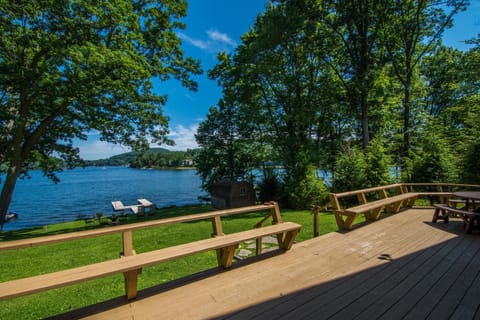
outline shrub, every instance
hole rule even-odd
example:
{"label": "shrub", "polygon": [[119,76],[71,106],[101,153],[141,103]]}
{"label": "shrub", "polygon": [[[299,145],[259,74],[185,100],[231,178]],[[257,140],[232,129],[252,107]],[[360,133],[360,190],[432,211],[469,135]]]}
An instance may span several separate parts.
{"label": "shrub", "polygon": [[393,166],[391,159],[387,154],[384,146],[385,144],[382,138],[373,138],[367,148],[367,152],[365,156],[366,166],[366,171],[364,174],[368,184],[364,187],[371,187],[391,184],[393,179],[390,174],[390,170]]}
{"label": "shrub", "polygon": [[350,190],[362,189],[368,186],[367,171],[367,162],[364,153],[356,147],[348,148],[336,159],[333,181],[333,190],[336,192],[340,192]]}
{"label": "shrub", "polygon": [[281,185],[277,177],[272,170],[269,174],[265,176],[261,182],[258,185],[259,200],[262,202],[273,201],[279,201],[281,192]]}
{"label": "shrub", "polygon": [[328,189],[322,179],[319,178],[316,168],[310,165],[307,169],[305,176],[301,179],[290,189],[289,200],[291,207],[299,209],[309,209],[311,205],[315,205],[324,204],[328,199]]}

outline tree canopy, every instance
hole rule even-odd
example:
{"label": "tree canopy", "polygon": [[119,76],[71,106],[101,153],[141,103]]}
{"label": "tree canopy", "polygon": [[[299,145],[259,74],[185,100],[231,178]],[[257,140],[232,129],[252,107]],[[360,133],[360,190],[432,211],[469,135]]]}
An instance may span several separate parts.
{"label": "tree canopy", "polygon": [[86,0],[24,0],[14,1],[0,0],[0,161],[7,169],[7,175],[0,197],[0,227],[8,208],[16,179],[27,172],[32,165],[42,168],[46,174],[53,178],[59,162],[51,159],[61,159],[61,166],[75,166],[80,160],[78,150],[73,147],[73,139],[85,139],[90,131],[98,132],[104,141],[124,144],[135,149],[144,148],[151,142],[168,143],[168,120],[161,112],[168,96],[158,94],[154,91],[153,80],[163,81],[173,77],[189,89],[196,90],[197,85],[190,76],[201,72],[199,62],[184,55],[180,47],[181,42],[174,31],[185,27],[180,19],[186,15],[187,0],[122,0],[94,2]]}
{"label": "tree canopy", "polygon": [[[218,63],[208,74],[223,87],[223,96],[218,106],[211,108],[207,120],[200,125],[197,142],[202,146],[197,163],[206,178],[220,160],[218,156],[227,147],[217,144],[216,152],[202,158],[214,145],[208,137],[221,131],[224,124],[235,132],[228,149],[233,151],[232,157],[249,155],[249,169],[262,169],[267,162],[282,167],[276,173],[281,182],[280,195],[286,205],[308,207],[311,202],[322,202],[323,187],[312,183],[312,165],[332,173],[331,189],[336,190],[370,186],[387,183],[393,180],[460,182],[462,171],[472,171],[473,154],[477,151],[478,117],[472,111],[477,109],[479,96],[478,69],[478,41],[472,40],[475,48],[464,53],[441,45],[442,31],[452,26],[454,16],[470,3],[466,0],[445,1],[423,0],[369,1],[317,0],[277,0],[268,2],[265,12],[257,18],[253,27],[244,35],[238,48],[232,54],[220,53]],[[235,125],[219,122],[225,115],[225,105],[234,113]],[[261,170],[260,180],[272,181],[272,170]],[[313,199],[305,195],[315,188],[319,191]]]}

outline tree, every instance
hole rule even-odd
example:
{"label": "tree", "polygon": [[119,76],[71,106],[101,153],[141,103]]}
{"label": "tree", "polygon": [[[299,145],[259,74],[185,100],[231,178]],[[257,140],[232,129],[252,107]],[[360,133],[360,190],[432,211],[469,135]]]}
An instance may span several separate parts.
{"label": "tree", "polygon": [[403,123],[403,144],[400,150],[402,157],[406,157],[410,149],[412,126],[411,120],[414,113],[413,107],[415,79],[418,73],[418,68],[422,58],[433,50],[438,44],[445,29],[451,26],[455,15],[467,7],[469,0],[454,0],[450,1],[430,0],[394,0],[390,13],[389,24],[384,28],[383,41],[396,76],[402,85],[403,91],[402,113]]}
{"label": "tree", "polygon": [[235,92],[235,98],[242,114],[248,115],[244,122],[250,130],[244,130],[262,139],[260,145],[269,144],[273,150],[271,154],[278,156],[275,160],[282,164],[284,172],[285,193],[289,198],[308,174],[309,167],[312,162],[315,146],[315,136],[319,133],[316,129],[325,113],[321,112],[323,105],[327,111],[331,106],[327,105],[318,89],[326,80],[323,71],[327,69],[318,52],[323,49],[316,35],[317,23],[312,20],[304,19],[308,1],[283,1],[275,6],[268,6],[263,16],[258,17],[253,28],[242,37],[242,43],[231,60],[231,67],[214,73],[231,92]]}
{"label": "tree", "polygon": [[166,80],[172,77],[180,81],[185,87],[195,90],[197,86],[190,76],[201,72],[198,62],[183,55],[179,40],[174,31],[186,27],[178,20],[186,14],[186,0],[125,0],[92,2],[88,1],[51,0],[43,1],[20,0],[16,1],[0,0],[0,150],[0,163],[6,164],[7,172],[4,186],[0,196],[0,228],[8,209],[17,178],[27,173],[32,166],[41,168],[50,177],[55,179],[54,171],[59,168],[53,158],[61,158],[63,166],[72,167],[80,161],[78,150],[73,147],[73,138],[86,139],[86,133],[93,130],[98,131],[104,141],[124,144],[136,149],[145,148],[149,142],[167,143],[168,119],[161,113],[167,97],[154,93],[152,79]]}
{"label": "tree", "polygon": [[480,33],[476,39],[469,41],[476,46],[464,54],[463,61],[463,77],[462,79],[466,89],[466,94],[463,95],[461,100],[462,112],[465,120],[462,127],[463,130],[461,139],[459,139],[460,145],[459,151],[462,156],[460,166],[462,168],[461,175],[462,181],[469,183],[480,183],[480,159],[479,155],[480,149],[480,143],[478,138],[480,135]]}
{"label": "tree", "polygon": [[239,114],[237,108],[220,100],[217,108],[211,107],[207,116],[207,119],[200,124],[196,136],[196,140],[201,148],[198,152],[195,159],[197,166],[197,170],[202,180],[202,188],[210,193],[213,184],[223,180],[229,180],[234,181],[240,179],[246,179],[250,168],[252,170],[252,152],[246,152],[248,149],[239,132]]}
{"label": "tree", "polygon": [[351,112],[356,116],[360,128],[358,136],[361,137],[363,149],[367,148],[371,137],[376,133],[371,133],[370,114],[372,108],[369,99],[378,72],[385,62],[383,50],[379,44],[379,38],[387,20],[389,9],[389,2],[381,0],[335,0],[321,2],[323,7],[319,17],[312,17],[321,21],[325,27],[323,34],[328,42],[327,49],[330,53],[326,59],[329,65],[340,79],[346,90]]}

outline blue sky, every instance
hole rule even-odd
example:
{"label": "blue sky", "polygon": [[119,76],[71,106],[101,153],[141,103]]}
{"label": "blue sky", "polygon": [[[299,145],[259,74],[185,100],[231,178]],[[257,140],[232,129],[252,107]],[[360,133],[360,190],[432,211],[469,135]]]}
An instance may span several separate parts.
{"label": "blue sky", "polygon": [[[190,91],[182,87],[175,79],[164,83],[155,83],[155,91],[160,94],[168,94],[168,102],[163,111],[170,119],[170,138],[176,142],[176,146],[167,148],[171,150],[184,150],[197,147],[194,136],[199,123],[204,120],[210,106],[215,106],[221,95],[221,90],[214,81],[208,79],[206,72],[216,64],[216,54],[221,51],[231,52],[240,42],[240,38],[253,24],[257,15],[263,12],[268,0],[244,0],[240,1],[226,0],[190,0],[188,14],[184,21],[187,25],[186,29],[178,32],[178,36],[183,40],[182,48],[185,54],[201,61],[204,74],[195,78],[199,85],[197,93]],[[480,32],[480,0],[471,0],[471,4],[467,11],[458,15],[455,20],[454,27],[444,33],[444,44],[464,50],[469,48],[461,41],[476,37]],[[80,155],[87,160],[107,158],[113,155],[130,151],[130,149],[122,146],[109,144],[98,140],[98,135],[92,133],[87,141],[80,141],[76,143],[80,150]]]}

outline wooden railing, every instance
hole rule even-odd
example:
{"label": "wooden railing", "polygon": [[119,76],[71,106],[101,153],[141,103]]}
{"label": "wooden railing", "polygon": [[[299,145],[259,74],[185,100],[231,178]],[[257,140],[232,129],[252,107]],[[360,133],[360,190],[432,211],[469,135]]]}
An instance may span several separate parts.
{"label": "wooden railing", "polygon": [[385,210],[391,213],[397,212],[402,208],[412,206],[417,198],[428,198],[430,206],[435,202],[444,203],[451,198],[454,192],[464,190],[480,190],[480,185],[468,184],[444,183],[400,183],[344,192],[330,194],[330,204],[333,209],[339,229],[351,229],[355,219],[357,218],[359,214],[364,214],[367,220],[375,220],[379,218],[381,212]]}
{"label": "wooden railing", "polygon": [[[51,273],[0,283],[0,300],[7,299],[73,284],[118,273],[124,273],[127,298],[131,299],[137,295],[137,279],[143,267],[186,256],[211,250],[215,250],[217,254],[218,265],[225,268],[230,267],[236,249],[240,243],[249,240],[257,240],[257,254],[261,253],[261,238],[272,235],[277,237],[279,248],[285,250],[290,248],[301,226],[297,224],[289,222],[282,223],[279,207],[277,203],[273,202],[260,205],[181,216],[125,225],[111,226],[113,227],[19,240],[0,242],[0,251],[47,245],[79,239],[89,238],[121,233],[123,248],[120,259],[115,259]],[[165,225],[196,221],[201,220],[211,220],[213,230],[212,237],[183,244],[138,254],[135,253],[132,233],[137,230]],[[261,211],[267,211],[265,217],[250,230],[233,233],[225,235],[222,224],[222,217]],[[271,217],[272,225],[267,227],[262,225]]]}

